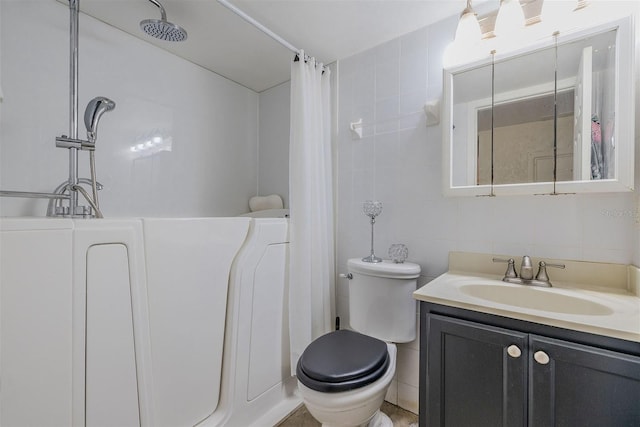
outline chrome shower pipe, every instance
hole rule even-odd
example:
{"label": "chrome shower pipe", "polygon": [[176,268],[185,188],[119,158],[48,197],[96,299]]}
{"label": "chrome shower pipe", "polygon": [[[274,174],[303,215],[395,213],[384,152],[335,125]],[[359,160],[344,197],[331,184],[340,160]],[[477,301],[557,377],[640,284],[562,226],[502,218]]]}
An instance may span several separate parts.
{"label": "chrome shower pipe", "polygon": [[154,0],[148,0],[159,8],[161,13],[161,19],[162,21],[166,21],[167,20],[166,16],[166,12],[164,8],[158,1]]}
{"label": "chrome shower pipe", "polygon": [[3,197],[31,198],[57,199],[70,199],[69,195],[65,194],[51,193],[36,192],[14,191],[4,190],[0,190],[0,196]]}
{"label": "chrome shower pipe", "polygon": [[[70,86],[69,129],[69,135],[71,139],[78,139],[78,75],[79,25],[79,0],[69,0],[70,16]],[[78,184],[78,148],[69,147],[69,191],[70,195],[69,212],[70,216],[75,216],[78,205],[78,194],[76,187]]]}

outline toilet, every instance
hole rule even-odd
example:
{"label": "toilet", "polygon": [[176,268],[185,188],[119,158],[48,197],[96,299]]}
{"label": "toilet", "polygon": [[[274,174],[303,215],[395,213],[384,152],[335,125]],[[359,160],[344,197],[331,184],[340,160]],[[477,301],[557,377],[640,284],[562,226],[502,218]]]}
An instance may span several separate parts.
{"label": "toilet", "polygon": [[299,390],[307,409],[323,426],[348,427],[362,426],[375,427],[392,426],[391,420],[379,410],[395,372],[397,350],[395,344],[413,341],[416,336],[416,305],[411,293],[415,292],[421,266],[411,263],[395,263],[386,260],[380,263],[370,263],[357,259],[348,259],[349,285],[349,313],[351,330],[343,329],[328,333],[318,338],[307,347],[299,359],[296,370]]}

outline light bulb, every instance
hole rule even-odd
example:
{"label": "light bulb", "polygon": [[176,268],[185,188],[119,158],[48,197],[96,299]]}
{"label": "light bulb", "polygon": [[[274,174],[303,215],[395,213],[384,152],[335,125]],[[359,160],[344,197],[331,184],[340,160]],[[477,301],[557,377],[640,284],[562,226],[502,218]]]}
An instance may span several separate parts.
{"label": "light bulb", "polygon": [[458,24],[455,37],[455,43],[459,46],[465,45],[468,46],[472,45],[480,41],[482,35],[480,26],[475,13],[471,7],[470,0],[469,0],[466,7],[461,14]]}
{"label": "light bulb", "polygon": [[501,0],[501,3],[495,23],[494,34],[498,36],[512,37],[513,35],[524,27],[525,21],[524,13],[520,4],[519,0]]}

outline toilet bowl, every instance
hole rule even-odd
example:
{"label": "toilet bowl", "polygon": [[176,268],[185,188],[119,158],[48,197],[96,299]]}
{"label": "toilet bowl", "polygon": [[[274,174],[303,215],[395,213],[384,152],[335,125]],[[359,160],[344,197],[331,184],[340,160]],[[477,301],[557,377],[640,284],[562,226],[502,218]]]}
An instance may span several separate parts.
{"label": "toilet bowl", "polygon": [[353,330],[338,330],[319,337],[307,347],[298,361],[297,374],[299,391],[309,412],[326,427],[353,427],[357,426],[380,427],[392,426],[391,420],[379,410],[395,373],[397,348],[394,343],[413,341],[416,335],[416,306],[411,294],[416,288],[420,267],[411,263],[395,264],[389,261],[375,264],[364,262],[358,259],[350,259],[348,263],[350,324]]}
{"label": "toilet bowl", "polygon": [[319,391],[309,388],[299,381],[299,391],[308,410],[314,418],[321,422],[323,426],[349,427],[358,426],[383,427],[392,426],[390,419],[384,414],[379,412],[388,388],[395,374],[396,358],[397,350],[395,344],[387,343],[387,350],[389,357],[389,364],[382,376],[370,384],[351,390],[331,393]]}

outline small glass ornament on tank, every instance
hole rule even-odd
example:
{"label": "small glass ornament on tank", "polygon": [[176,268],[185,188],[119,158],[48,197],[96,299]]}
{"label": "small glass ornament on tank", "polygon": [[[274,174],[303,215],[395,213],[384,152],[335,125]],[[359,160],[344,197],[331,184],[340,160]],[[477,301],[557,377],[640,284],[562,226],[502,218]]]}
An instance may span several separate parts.
{"label": "small glass ornament on tank", "polygon": [[406,245],[402,244],[392,244],[389,249],[388,254],[391,260],[395,263],[404,263],[408,256],[408,249]]}

